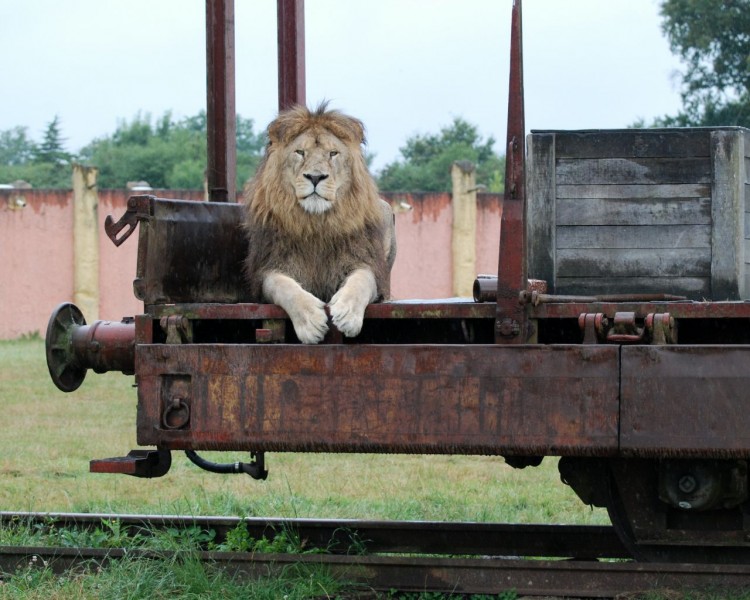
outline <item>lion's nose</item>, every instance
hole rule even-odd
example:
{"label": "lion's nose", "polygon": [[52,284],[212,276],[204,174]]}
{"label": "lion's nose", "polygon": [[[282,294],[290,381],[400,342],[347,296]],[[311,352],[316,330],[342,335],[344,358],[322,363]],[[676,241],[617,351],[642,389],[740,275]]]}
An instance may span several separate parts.
{"label": "lion's nose", "polygon": [[312,182],[313,186],[317,186],[319,182],[329,177],[325,174],[304,174],[303,176]]}

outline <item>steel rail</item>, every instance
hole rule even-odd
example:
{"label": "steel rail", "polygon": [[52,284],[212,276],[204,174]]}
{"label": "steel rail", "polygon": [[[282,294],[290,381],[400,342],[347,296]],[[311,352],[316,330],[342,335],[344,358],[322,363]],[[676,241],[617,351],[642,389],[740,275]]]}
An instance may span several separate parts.
{"label": "steel rail", "polygon": [[511,590],[525,596],[558,596],[584,598],[612,598],[621,594],[663,589],[680,590],[718,589],[727,590],[747,589],[750,584],[750,565],[676,564],[550,560],[425,558],[382,556],[356,556],[309,554],[304,555],[213,552],[188,553],[117,549],[88,549],[25,547],[7,547],[0,549],[0,572],[8,573],[31,566],[42,566],[60,574],[75,569],[96,566],[106,567],[108,562],[124,558],[145,559],[180,560],[180,554],[189,555],[223,570],[232,577],[251,578],[273,575],[287,568],[324,568],[351,590],[460,593],[467,594],[495,594]]}
{"label": "steel rail", "polygon": [[470,555],[598,558],[624,558],[630,556],[611,526],[542,525],[417,521],[324,520],[312,519],[246,518],[214,516],[202,516],[72,513],[0,512],[0,527],[18,523],[36,527],[92,529],[102,527],[103,521],[119,521],[121,526],[136,533],[168,529],[184,529],[192,527],[215,532],[214,542],[222,543],[228,533],[243,523],[252,539],[271,538],[279,532],[293,532],[309,547],[322,548],[331,553],[348,553],[354,546],[365,549],[369,553],[416,553]]}

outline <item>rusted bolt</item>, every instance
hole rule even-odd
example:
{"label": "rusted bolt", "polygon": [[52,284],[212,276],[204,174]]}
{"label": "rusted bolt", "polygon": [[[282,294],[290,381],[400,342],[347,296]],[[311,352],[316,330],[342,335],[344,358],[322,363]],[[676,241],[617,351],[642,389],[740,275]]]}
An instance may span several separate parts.
{"label": "rusted bolt", "polygon": [[496,327],[499,334],[505,337],[513,337],[517,336],[520,332],[520,324],[516,321],[509,318],[505,318],[496,323]]}
{"label": "rusted bolt", "polygon": [[688,494],[694,492],[698,486],[697,482],[692,475],[684,475],[679,479],[678,484],[679,489],[684,493]]}

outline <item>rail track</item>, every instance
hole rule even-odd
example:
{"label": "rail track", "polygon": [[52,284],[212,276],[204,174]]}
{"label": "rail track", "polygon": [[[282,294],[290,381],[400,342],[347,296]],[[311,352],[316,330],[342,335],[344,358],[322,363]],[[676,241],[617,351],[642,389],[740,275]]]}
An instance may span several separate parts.
{"label": "rail track", "polygon": [[[218,545],[242,523],[252,539],[271,538],[282,532],[294,532],[307,548],[323,548],[326,553],[292,554],[225,552],[196,549],[197,557],[240,577],[256,577],[280,571],[289,566],[324,566],[335,576],[352,583],[352,589],[448,592],[467,594],[491,594],[514,589],[519,595],[591,598],[611,598],[623,593],[657,589],[750,588],[750,565],[636,563],[628,560],[604,561],[598,559],[623,559],[628,555],[610,526],[513,525],[470,523],[287,519],[54,513],[1,513],[0,524],[3,528],[17,522],[38,529],[96,530],[106,522],[118,521],[122,530],[131,535],[147,535],[165,529],[181,531],[190,528],[212,533],[211,540]],[[140,548],[81,548],[0,546],[0,572],[9,573],[30,564],[44,565],[58,573],[87,564],[103,565],[126,556],[147,559],[169,559],[184,551],[159,551]]]}

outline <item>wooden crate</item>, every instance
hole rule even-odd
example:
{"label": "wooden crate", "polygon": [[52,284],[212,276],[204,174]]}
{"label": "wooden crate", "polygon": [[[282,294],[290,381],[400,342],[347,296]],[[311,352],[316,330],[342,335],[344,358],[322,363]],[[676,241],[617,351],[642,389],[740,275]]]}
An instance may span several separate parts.
{"label": "wooden crate", "polygon": [[684,295],[692,299],[750,299],[750,182],[750,129],[729,128],[569,131],[535,131],[528,137],[527,201],[528,277],[547,281],[552,294],[583,294],[664,293]]}

